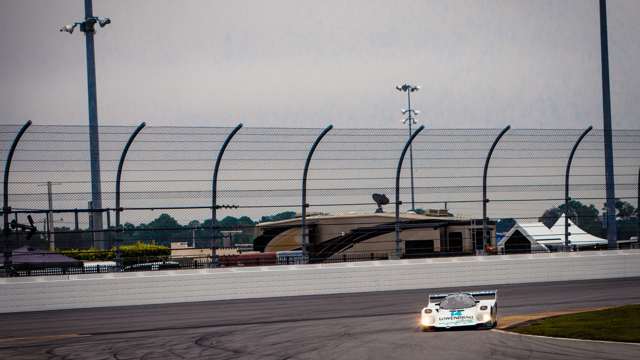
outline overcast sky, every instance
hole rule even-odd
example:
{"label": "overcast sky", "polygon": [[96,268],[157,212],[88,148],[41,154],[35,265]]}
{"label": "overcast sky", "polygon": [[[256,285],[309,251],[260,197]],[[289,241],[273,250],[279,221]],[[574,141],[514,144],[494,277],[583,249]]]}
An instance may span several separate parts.
{"label": "overcast sky", "polygon": [[[99,116],[100,125],[131,125],[145,120],[151,125],[195,125],[228,126],[241,121],[250,126],[284,126],[321,127],[330,122],[339,127],[399,127],[405,99],[393,86],[406,80],[424,86],[414,97],[415,107],[423,111],[419,121],[435,128],[464,127],[558,127],[581,128],[591,124],[602,127],[599,26],[597,0],[509,1],[332,1],[157,1],[143,0],[117,1],[95,0],[94,14],[110,17],[114,23],[98,31],[96,42]],[[58,33],[59,26],[83,18],[83,0],[0,1],[0,124],[21,123],[29,118],[38,124],[87,124],[85,59],[83,33]],[[618,128],[640,128],[637,116],[640,105],[640,76],[635,68],[640,62],[639,0],[609,1],[609,25],[614,126]]]}

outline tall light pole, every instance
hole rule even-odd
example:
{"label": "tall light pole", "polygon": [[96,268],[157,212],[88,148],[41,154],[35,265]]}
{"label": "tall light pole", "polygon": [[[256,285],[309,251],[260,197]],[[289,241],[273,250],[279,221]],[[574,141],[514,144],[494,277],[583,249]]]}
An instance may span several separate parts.
{"label": "tall light pole", "polygon": [[[84,0],[85,14],[85,20],[64,26],[59,31],[72,34],[76,27],[85,34],[88,95],[89,130],[90,152],[91,177],[92,185],[92,209],[98,210],[102,208],[101,183],[99,149],[99,134],[97,108],[95,63],[94,42],[93,38],[95,31],[95,25],[98,24],[101,28],[111,23],[111,19],[97,17],[93,15],[92,4],[92,0]],[[102,220],[102,212],[98,213],[92,213],[90,226],[94,236],[95,246],[99,248],[105,248],[104,239],[103,235],[101,231],[103,227]]]}
{"label": "tall light pole", "polygon": [[600,29],[601,53],[603,104],[603,119],[605,163],[606,193],[606,198],[607,216],[605,220],[607,224],[607,229],[608,249],[617,249],[617,226],[615,216],[616,212],[615,207],[615,188],[613,156],[612,137],[611,109],[610,90],[608,47],[607,22],[606,9],[606,0],[599,0]]}
{"label": "tall light pole", "polygon": [[[416,86],[406,83],[405,84],[394,87],[399,91],[407,93],[407,109],[402,109],[401,111],[403,115],[406,115],[406,117],[403,121],[404,124],[408,124],[408,136],[411,137],[412,135],[412,125],[417,124],[417,121],[415,120],[415,116],[419,115],[420,111],[415,110],[411,108],[411,93],[419,90],[421,86]],[[412,146],[411,143],[409,148],[410,168],[410,173],[411,195],[411,211],[415,211],[414,177],[413,164],[413,159]]]}

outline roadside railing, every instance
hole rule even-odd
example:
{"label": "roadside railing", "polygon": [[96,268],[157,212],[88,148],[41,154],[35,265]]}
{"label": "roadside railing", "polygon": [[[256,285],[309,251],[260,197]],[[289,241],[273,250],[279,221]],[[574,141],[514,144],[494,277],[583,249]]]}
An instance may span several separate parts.
{"label": "roadside railing", "polygon": [[[303,256],[301,251],[287,251],[256,253],[252,252],[229,255],[177,255],[159,255],[122,257],[119,264],[112,258],[98,259],[96,254],[85,251],[82,255],[91,260],[79,260],[71,259],[74,263],[65,263],[60,260],[52,259],[48,264],[46,259],[39,263],[32,261],[21,261],[19,256],[14,257],[17,261],[7,272],[0,263],[0,276],[22,277],[35,276],[92,274],[126,272],[215,268],[294,265],[299,264],[314,263],[318,264],[375,261],[392,259],[388,252],[374,252],[344,253],[321,259],[308,258]],[[475,252],[449,251],[435,252],[414,253],[402,257],[406,259],[458,257],[465,256],[478,256]],[[500,249],[497,254],[483,252],[482,256],[531,253],[539,253],[544,252],[535,250],[531,251],[509,252]],[[52,256],[59,256],[60,254],[48,252],[30,254],[31,258],[38,257],[46,258]],[[607,249],[580,249],[581,252],[590,251],[607,251]]]}

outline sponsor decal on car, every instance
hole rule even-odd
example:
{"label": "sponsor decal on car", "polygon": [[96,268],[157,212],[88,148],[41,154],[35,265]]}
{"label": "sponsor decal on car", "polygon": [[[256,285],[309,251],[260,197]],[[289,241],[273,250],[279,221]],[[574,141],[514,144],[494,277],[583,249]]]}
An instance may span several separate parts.
{"label": "sponsor decal on car", "polygon": [[474,315],[465,315],[463,310],[452,310],[449,312],[449,316],[443,316],[439,317],[439,322],[444,323],[448,323],[449,325],[464,324],[471,322],[474,322]]}

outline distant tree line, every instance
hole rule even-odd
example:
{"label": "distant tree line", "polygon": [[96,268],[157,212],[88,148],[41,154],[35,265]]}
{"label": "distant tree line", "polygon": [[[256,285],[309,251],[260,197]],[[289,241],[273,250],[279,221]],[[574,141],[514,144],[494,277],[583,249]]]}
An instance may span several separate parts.
{"label": "distant tree line", "polygon": [[[152,243],[169,246],[171,242],[187,242],[191,244],[194,240],[197,247],[207,247],[212,245],[212,219],[207,219],[203,221],[193,220],[183,226],[175,218],[168,214],[164,213],[149,222],[136,225],[128,222],[123,225],[123,232],[104,232],[108,242],[114,243],[117,235],[122,244],[133,244],[139,242]],[[243,232],[232,234],[234,243],[252,243],[255,235],[255,225],[262,222],[276,221],[290,219],[296,216],[295,211],[285,211],[272,215],[262,216],[257,222],[246,216],[235,217],[227,216],[218,221],[217,229],[215,237],[220,244],[223,235],[219,230],[239,230]],[[55,240],[57,248],[87,248],[93,245],[91,232],[87,229],[78,232],[66,226],[55,227]],[[41,232],[28,241],[23,237],[20,242],[23,245],[29,245],[43,249],[48,248],[45,232]],[[116,230],[112,225],[111,230]]]}

